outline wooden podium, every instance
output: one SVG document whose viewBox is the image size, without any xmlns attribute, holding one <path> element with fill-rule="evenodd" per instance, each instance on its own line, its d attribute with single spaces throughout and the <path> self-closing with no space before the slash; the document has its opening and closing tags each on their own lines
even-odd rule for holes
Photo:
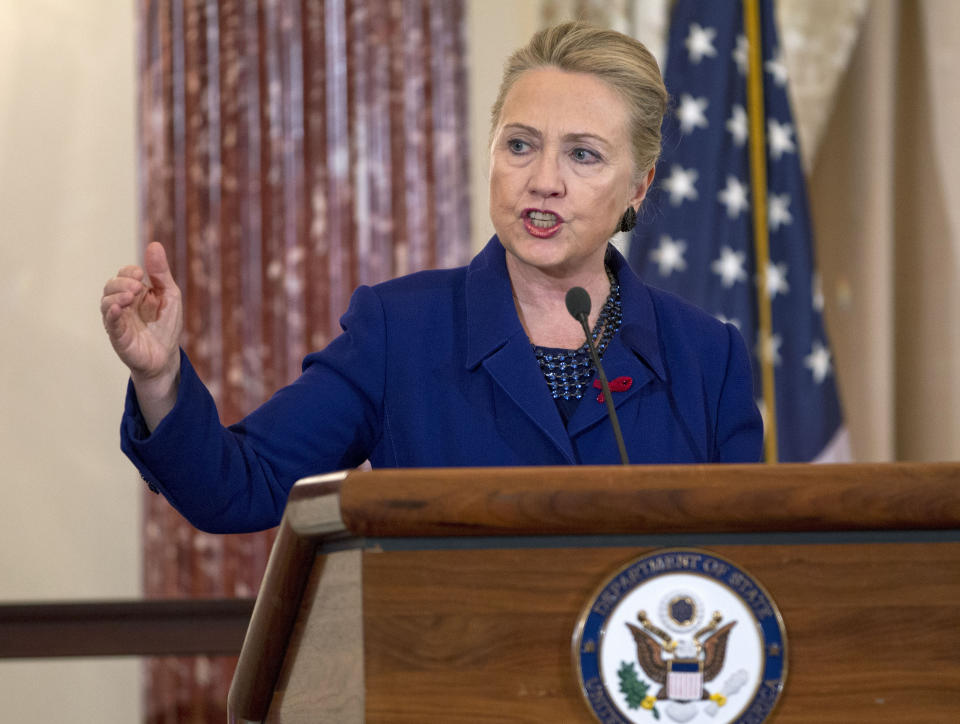
<svg viewBox="0 0 960 724">
<path fill-rule="evenodd" d="M 606 577 L 630 560 L 659 547 L 697 547 L 731 560 L 754 576 L 779 606 L 787 631 L 787 684 L 770 722 L 832 722 L 960 722 L 960 463 L 899 464 L 592 467 L 354 471 L 304 479 L 293 488 L 249 628 L 229 696 L 230 721 L 372 723 L 593 722 L 575 675 L 571 643 L 579 613 Z"/>
</svg>

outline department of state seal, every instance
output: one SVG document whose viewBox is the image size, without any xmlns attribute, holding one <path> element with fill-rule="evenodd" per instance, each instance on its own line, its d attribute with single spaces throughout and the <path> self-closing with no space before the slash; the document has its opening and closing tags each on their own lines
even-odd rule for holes
<svg viewBox="0 0 960 724">
<path fill-rule="evenodd" d="M 602 584 L 582 612 L 573 638 L 573 658 L 586 704 L 603 724 L 631 724 L 661 720 L 679 722 L 722 724 L 741 721 L 760 722 L 772 711 L 784 686 L 786 671 L 786 637 L 783 622 L 774 602 L 758 582 L 727 559 L 696 549 L 659 550 L 630 562 Z"/>
</svg>

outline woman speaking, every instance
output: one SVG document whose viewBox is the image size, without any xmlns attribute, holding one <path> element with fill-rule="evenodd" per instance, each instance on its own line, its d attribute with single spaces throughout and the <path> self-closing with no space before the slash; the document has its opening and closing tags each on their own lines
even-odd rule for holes
<svg viewBox="0 0 960 724">
<path fill-rule="evenodd" d="M 508 60 L 492 116 L 490 143 L 490 214 L 496 234 L 467 267 L 422 272 L 356 290 L 341 323 L 343 334 L 304 360 L 302 375 L 235 426 L 222 427 L 214 402 L 181 349 L 182 306 L 161 245 L 148 246 L 143 267 L 125 266 L 105 286 L 100 309 L 112 346 L 132 373 L 122 425 L 122 447 L 147 481 L 199 528 L 215 532 L 242 532 L 278 524 L 291 486 L 303 476 L 357 466 L 367 459 L 376 467 L 496 466 L 618 463 L 617 445 L 581 324 L 568 313 L 564 297 L 573 286 L 585 289 L 591 302 L 588 324 L 605 368 L 631 463 L 756 462 L 761 454 L 762 424 L 754 402 L 748 353 L 736 329 L 668 294 L 642 284 L 608 240 L 619 230 L 629 230 L 653 178 L 667 96 L 655 60 L 639 42 L 618 33 L 575 22 L 540 31 Z"/>
</svg>

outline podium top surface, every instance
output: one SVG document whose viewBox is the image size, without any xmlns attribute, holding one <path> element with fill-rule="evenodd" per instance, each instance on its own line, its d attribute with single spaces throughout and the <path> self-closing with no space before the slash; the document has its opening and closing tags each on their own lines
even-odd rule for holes
<svg viewBox="0 0 960 724">
<path fill-rule="evenodd" d="M 353 536 L 377 537 L 484 536 L 879 530 L 919 530 L 960 529 L 960 463 L 878 463 L 818 465 L 802 464 L 526 467 L 522 468 L 454 468 L 353 471 L 305 479 L 294 487 L 287 507 L 292 521 L 307 521 L 316 527 L 318 501 L 334 493 L 327 508 L 335 507 L 344 531 Z"/>
</svg>

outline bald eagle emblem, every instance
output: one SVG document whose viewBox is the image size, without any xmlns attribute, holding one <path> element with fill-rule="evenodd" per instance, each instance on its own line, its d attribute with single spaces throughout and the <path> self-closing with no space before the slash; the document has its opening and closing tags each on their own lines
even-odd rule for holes
<svg viewBox="0 0 960 724">
<path fill-rule="evenodd" d="M 640 611 L 637 616 L 639 626 L 630 623 L 626 623 L 636 643 L 638 661 L 646 676 L 661 687 L 655 696 L 657 700 L 691 701 L 710 700 L 711 696 L 703 684 L 713 681 L 723 668 L 730 633 L 737 622 L 732 620 L 721 627 L 722 613 L 715 612 L 709 624 L 695 633 L 691 639 L 674 639 L 667 633 L 650 622 L 645 611 Z"/>
<path fill-rule="evenodd" d="M 599 724 L 760 724 L 773 712 L 781 694 L 786 673 L 786 630 L 773 600 L 760 583 L 732 561 L 698 548 L 657 549 L 634 559 L 612 572 L 596 589 L 581 611 L 572 640 L 572 652 L 584 702 Z"/>
</svg>

